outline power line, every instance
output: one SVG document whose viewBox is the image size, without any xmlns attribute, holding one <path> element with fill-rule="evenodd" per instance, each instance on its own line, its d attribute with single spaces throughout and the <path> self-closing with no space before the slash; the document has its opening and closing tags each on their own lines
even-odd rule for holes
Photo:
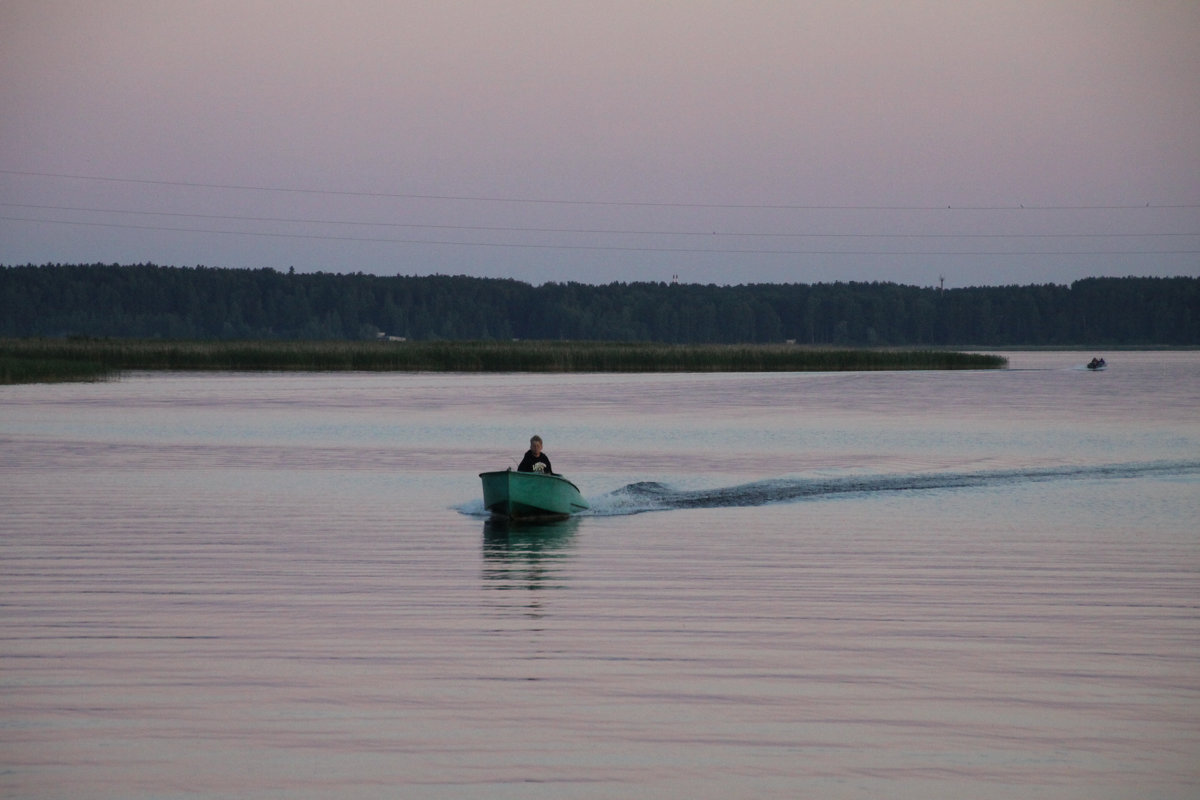
<svg viewBox="0 0 1200 800">
<path fill-rule="evenodd" d="M 1161 232 L 1141 233 L 1118 232 L 1088 233 L 1031 233 L 1017 234 L 995 233 L 819 233 L 662 230 L 479 225 L 341 220 L 295 217 L 281 217 L 140 210 L 58 205 L 0 202 L 1 207 L 57 211 L 167 217 L 207 220 L 396 228 L 515 233 L 548 233 L 606 235 L 719 237 L 734 238 L 816 238 L 879 239 L 1019 239 L 1200 237 L 1200 233 Z"/>
<path fill-rule="evenodd" d="M 1104 205 L 989 205 L 985 206 L 878 205 L 659 202 L 622 200 L 616 201 L 543 198 L 525 198 L 512 196 L 460 195 L 338 190 L 309 188 L 144 179 L 19 170 L 0 169 L 0 174 L 75 180 L 178 187 L 331 196 L 523 204 L 607 207 L 638 207 L 716 209 L 872 211 L 1077 211 L 1155 209 L 1197 209 L 1200 204 L 1145 203 Z"/>
<path fill-rule="evenodd" d="M 1089 250 L 1055 251 L 989 251 L 845 250 L 654 247 L 615 245 L 576 245 L 533 243 L 476 242 L 376 237 L 343 236 L 320 234 L 241 231 L 46 219 L 0 215 L 0 220 L 22 222 L 168 232 L 354 242 L 494 248 L 671 253 L 752 255 L 856 255 L 900 256 L 905 255 L 934 256 L 1069 256 L 1198 255 L 1200 250 L 1101 251 Z"/>
</svg>

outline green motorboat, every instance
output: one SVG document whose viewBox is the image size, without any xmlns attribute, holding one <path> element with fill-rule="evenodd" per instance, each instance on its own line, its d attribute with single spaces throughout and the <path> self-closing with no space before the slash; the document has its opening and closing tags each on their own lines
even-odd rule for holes
<svg viewBox="0 0 1200 800">
<path fill-rule="evenodd" d="M 495 515 L 513 518 L 532 518 L 563 517 L 589 508 L 575 484 L 560 475 L 510 470 L 481 473 L 485 508 Z"/>
</svg>

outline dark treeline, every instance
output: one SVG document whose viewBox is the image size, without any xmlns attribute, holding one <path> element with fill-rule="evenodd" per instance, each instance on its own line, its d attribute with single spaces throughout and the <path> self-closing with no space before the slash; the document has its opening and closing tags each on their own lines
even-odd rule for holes
<svg viewBox="0 0 1200 800">
<path fill-rule="evenodd" d="M 513 280 L 458 276 L 384 277 L 362 274 L 284 273 L 269 269 L 95 265 L 0 266 L 0 337 L 68 336 L 188 339 L 370 339 L 385 335 L 417 340 L 513 339 L 727 343 L 795 342 L 814 345 L 909 346 L 1200 345 L 1200 278 L 1089 278 L 1071 284 L 937 289 L 878 283 L 710 285 L 637 282 L 594 285 L 570 282 L 534 286 Z"/>
</svg>

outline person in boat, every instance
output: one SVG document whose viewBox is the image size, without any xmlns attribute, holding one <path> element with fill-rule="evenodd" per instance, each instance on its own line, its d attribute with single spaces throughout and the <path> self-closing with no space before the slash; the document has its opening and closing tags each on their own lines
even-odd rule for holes
<svg viewBox="0 0 1200 800">
<path fill-rule="evenodd" d="M 530 441 L 530 448 L 525 454 L 518 467 L 519 472 L 543 472 L 547 474 L 553 474 L 550 460 L 542 450 L 543 444 L 541 436 L 533 435 Z"/>
</svg>

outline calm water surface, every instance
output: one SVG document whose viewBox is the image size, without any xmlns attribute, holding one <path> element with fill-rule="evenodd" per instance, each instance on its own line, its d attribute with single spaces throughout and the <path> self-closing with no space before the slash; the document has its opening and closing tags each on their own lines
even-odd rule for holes
<svg viewBox="0 0 1200 800">
<path fill-rule="evenodd" d="M 592 798 L 623 797 L 1196 798 L 1200 783 L 1200 353 L 1115 353 L 1103 374 L 1081 369 L 1089 353 L 1017 353 L 1000 372 L 737 375 L 135 375 L 115 383 L 0 387 L 0 796 L 8 798 Z M 477 472 L 512 465 L 536 431 L 557 468 L 579 483 L 594 511 L 557 526 L 503 528 L 482 515 Z"/>
</svg>

